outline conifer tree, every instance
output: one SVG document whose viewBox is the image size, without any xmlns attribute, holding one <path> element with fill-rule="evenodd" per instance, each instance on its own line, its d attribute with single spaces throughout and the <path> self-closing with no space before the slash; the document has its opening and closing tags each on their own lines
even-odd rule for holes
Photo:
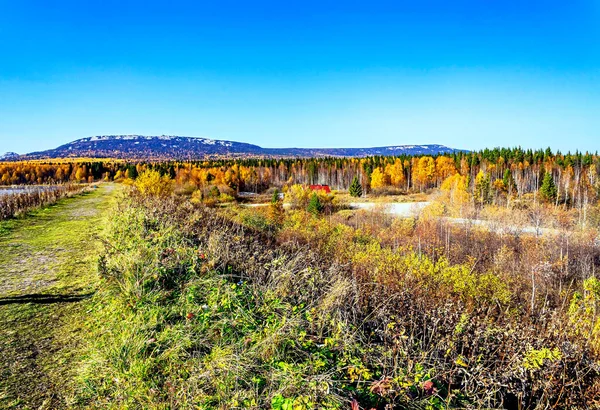
<svg viewBox="0 0 600 410">
<path fill-rule="evenodd" d="M 352 197 L 361 197 L 362 195 L 362 187 L 357 176 L 356 175 L 353 179 L 351 184 L 349 188 L 349 192 Z"/>
<path fill-rule="evenodd" d="M 546 172 L 540 189 L 540 193 L 543 198 L 544 199 L 550 202 L 555 201 L 557 194 L 557 189 L 552 176 L 552 172 Z"/>
<path fill-rule="evenodd" d="M 308 212 L 311 213 L 316 216 L 317 215 L 323 210 L 323 205 L 322 205 L 318 196 L 316 192 L 313 192 L 312 196 L 310 198 L 307 209 Z"/>
<path fill-rule="evenodd" d="M 505 188 L 510 195 L 513 191 L 516 191 L 516 185 L 514 179 L 510 170 L 506 169 L 503 176 L 503 183 Z"/>
</svg>

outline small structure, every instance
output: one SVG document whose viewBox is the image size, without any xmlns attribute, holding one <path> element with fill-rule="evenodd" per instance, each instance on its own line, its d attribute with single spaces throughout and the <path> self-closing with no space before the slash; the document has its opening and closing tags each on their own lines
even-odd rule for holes
<svg viewBox="0 0 600 410">
<path fill-rule="evenodd" d="M 323 191 L 328 194 L 331 193 L 331 190 L 329 186 L 327 185 L 310 185 L 309 188 L 313 191 Z"/>
</svg>

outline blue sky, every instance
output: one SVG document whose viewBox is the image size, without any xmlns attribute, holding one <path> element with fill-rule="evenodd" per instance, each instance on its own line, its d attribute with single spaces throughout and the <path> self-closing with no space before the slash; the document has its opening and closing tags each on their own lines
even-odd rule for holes
<svg viewBox="0 0 600 410">
<path fill-rule="evenodd" d="M 248 142 L 267 147 L 350 147 L 424 143 L 439 143 L 458 148 L 475 149 L 497 146 L 551 147 L 563 150 L 600 150 L 600 1 L 591 1 L 366 1 L 240 2 L 224 0 L 209 2 L 134 2 L 106 0 L 101 2 L 0 0 L 0 150 L 21 153 L 50 148 L 85 136 L 115 134 L 172 135 L 199 136 Z"/>
</svg>

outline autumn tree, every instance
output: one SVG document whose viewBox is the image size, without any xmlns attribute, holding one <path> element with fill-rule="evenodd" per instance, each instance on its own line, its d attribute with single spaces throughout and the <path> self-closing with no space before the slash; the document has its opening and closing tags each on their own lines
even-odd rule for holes
<svg viewBox="0 0 600 410">
<path fill-rule="evenodd" d="M 75 173 L 75 179 L 78 181 L 82 181 L 87 179 L 87 170 L 85 166 L 78 168 Z"/>
<path fill-rule="evenodd" d="M 65 177 L 63 169 L 60 167 L 57 168 L 55 175 L 55 180 L 56 178 L 57 182 L 61 182 L 63 181 Z"/>
<path fill-rule="evenodd" d="M 475 202 L 480 205 L 482 205 L 490 203 L 491 197 L 491 192 L 490 179 L 489 175 L 480 170 L 475 179 L 474 196 Z"/>
<path fill-rule="evenodd" d="M 374 190 L 378 190 L 385 187 L 387 185 L 387 179 L 385 174 L 381 169 L 380 167 L 376 167 L 373 171 L 371 175 L 371 188 Z"/>
<path fill-rule="evenodd" d="M 275 189 L 272 196 L 271 201 L 269 208 L 269 217 L 274 224 L 278 226 L 282 224 L 284 219 L 284 212 L 283 205 L 282 201 L 280 197 L 280 193 L 279 189 Z"/>
<path fill-rule="evenodd" d="M 160 172 L 152 170 L 148 170 L 138 176 L 138 177 L 134 185 L 139 193 L 144 196 L 152 196 L 165 197 L 170 195 L 173 190 L 173 185 L 169 176 L 167 175 L 161 177 Z"/>
<path fill-rule="evenodd" d="M 420 190 L 426 189 L 433 180 L 435 175 L 435 162 L 433 158 L 429 156 L 425 156 L 418 159 L 413 167 L 413 183 L 419 186 Z"/>
<path fill-rule="evenodd" d="M 441 185 L 441 191 L 448 193 L 449 201 L 451 205 L 461 208 L 470 201 L 470 196 L 468 190 L 468 178 L 459 174 L 455 174 L 446 178 Z"/>
<path fill-rule="evenodd" d="M 309 189 L 305 189 L 302 185 L 296 184 L 289 188 L 285 196 L 285 201 L 289 204 L 292 209 L 305 209 L 309 201 L 309 195 L 311 191 Z"/>
<path fill-rule="evenodd" d="M 438 182 L 438 187 L 440 182 L 444 180 L 450 176 L 456 174 L 457 170 L 454 161 L 449 157 L 443 156 L 439 156 L 435 162 L 435 169 Z"/>
<path fill-rule="evenodd" d="M 393 164 L 386 165 L 385 172 L 389 179 L 390 184 L 395 187 L 400 188 L 405 184 L 406 179 L 404 173 L 404 168 L 401 159 L 396 159 Z"/>
</svg>

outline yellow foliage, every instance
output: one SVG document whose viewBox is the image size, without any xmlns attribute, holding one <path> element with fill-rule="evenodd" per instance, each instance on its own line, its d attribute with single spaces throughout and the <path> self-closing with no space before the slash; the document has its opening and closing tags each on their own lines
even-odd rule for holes
<svg viewBox="0 0 600 410">
<path fill-rule="evenodd" d="M 592 347 L 596 353 L 600 353 L 600 318 L 598 313 L 600 312 L 600 280 L 592 277 L 585 280 L 583 285 L 584 293 L 577 292 L 573 295 L 569 310 L 569 317 L 573 327 L 574 334 L 582 335 L 589 340 Z"/>
<path fill-rule="evenodd" d="M 450 204 L 455 205 L 461 206 L 469 202 L 470 202 L 470 195 L 468 191 L 468 184 L 467 177 L 456 173 L 446 178 L 441 185 L 441 189 L 443 192 L 447 192 L 449 196 Z"/>
<path fill-rule="evenodd" d="M 285 195 L 284 201 L 287 205 L 288 203 L 292 209 L 304 209 L 307 207 L 311 191 L 303 186 L 298 184 L 290 186 Z"/>
<path fill-rule="evenodd" d="M 435 162 L 433 158 L 428 156 L 425 156 L 418 159 L 413 166 L 413 183 L 420 186 L 422 188 L 427 188 L 428 186 L 433 180 L 435 176 Z"/>
<path fill-rule="evenodd" d="M 371 188 L 375 190 L 380 189 L 384 187 L 389 184 L 389 179 L 387 175 L 382 171 L 380 167 L 376 167 L 373 171 L 371 177 Z"/>
<path fill-rule="evenodd" d="M 202 191 L 197 189 L 192 194 L 190 201 L 195 204 L 199 204 L 201 203 L 203 198 Z"/>
<path fill-rule="evenodd" d="M 165 197 L 170 195 L 173 191 L 173 187 L 172 180 L 166 175 L 161 177 L 160 172 L 148 170 L 139 175 L 134 185 L 140 194 L 144 196 L 154 196 Z"/>
<path fill-rule="evenodd" d="M 530 349 L 527 353 L 523 361 L 522 366 L 526 369 L 531 370 L 535 370 L 539 369 L 543 366 L 545 362 L 549 361 L 551 362 L 559 360 L 562 358 L 562 352 L 557 348 L 552 349 L 543 348 L 539 350 L 534 349 Z"/>
<path fill-rule="evenodd" d="M 423 209 L 421 213 L 421 216 L 426 219 L 431 218 L 438 218 L 444 215 L 445 213 L 445 207 L 443 203 L 435 201 L 428 205 L 424 208 Z"/>
<path fill-rule="evenodd" d="M 396 159 L 394 164 L 388 164 L 385 169 L 385 173 L 389 176 L 390 184 L 396 187 L 401 187 L 405 182 L 404 168 L 400 159 Z"/>
<path fill-rule="evenodd" d="M 439 180 L 445 179 L 457 173 L 456 167 L 452 158 L 444 156 L 441 156 L 436 159 L 436 173 Z"/>
</svg>

